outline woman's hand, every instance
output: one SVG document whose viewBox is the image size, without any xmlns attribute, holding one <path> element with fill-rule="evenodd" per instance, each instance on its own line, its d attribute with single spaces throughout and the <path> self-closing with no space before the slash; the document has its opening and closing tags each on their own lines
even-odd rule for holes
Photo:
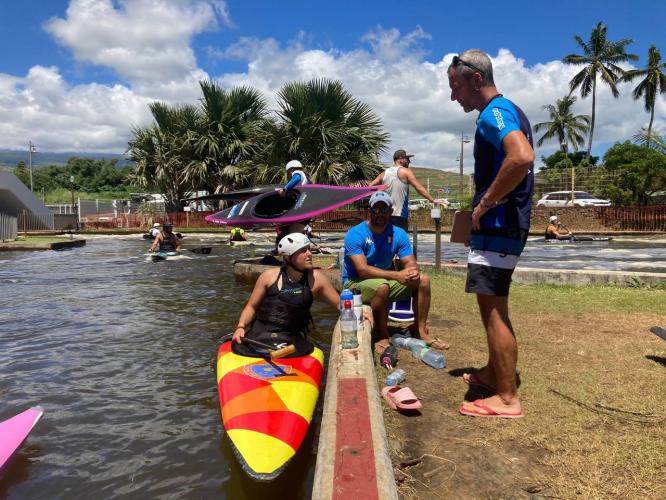
<svg viewBox="0 0 666 500">
<path fill-rule="evenodd" d="M 241 326 L 237 326 L 235 330 L 233 335 L 232 340 L 239 344 L 242 343 L 242 340 L 245 335 L 245 328 Z"/>
</svg>

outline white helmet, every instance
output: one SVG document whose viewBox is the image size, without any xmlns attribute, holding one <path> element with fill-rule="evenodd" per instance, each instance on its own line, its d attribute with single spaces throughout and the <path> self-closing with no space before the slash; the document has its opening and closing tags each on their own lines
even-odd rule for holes
<svg viewBox="0 0 666 500">
<path fill-rule="evenodd" d="M 159 223 L 154 223 L 153 226 L 155 228 L 159 227 L 162 225 Z"/>
<path fill-rule="evenodd" d="M 284 254 L 290 256 L 302 249 L 309 246 L 311 242 L 307 236 L 301 233 L 290 233 L 281 239 L 278 245 L 278 250 L 280 254 Z"/>
<path fill-rule="evenodd" d="M 372 208 L 376 203 L 380 202 L 384 202 L 388 207 L 393 207 L 393 202 L 390 196 L 386 192 L 382 191 L 377 191 L 370 197 L 369 204 Z"/>
<path fill-rule="evenodd" d="M 289 170 L 296 169 L 301 169 L 303 168 L 301 162 L 297 160 L 290 160 L 286 165 L 286 171 L 288 172 Z"/>
<path fill-rule="evenodd" d="M 558 220 L 558 217 L 555 215 L 551 215 L 553 216 L 550 216 L 549 220 L 550 222 L 554 222 Z"/>
</svg>

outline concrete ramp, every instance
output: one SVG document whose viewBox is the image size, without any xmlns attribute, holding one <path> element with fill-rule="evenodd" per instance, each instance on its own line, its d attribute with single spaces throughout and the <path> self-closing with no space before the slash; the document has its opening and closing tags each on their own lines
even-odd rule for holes
<svg viewBox="0 0 666 500">
<path fill-rule="evenodd" d="M 53 222 L 53 218 L 49 210 L 13 173 L 5 172 L 0 172 L 0 212 L 12 215 L 19 216 L 24 213 L 31 217 L 31 225 L 36 229 L 52 229 Z"/>
</svg>

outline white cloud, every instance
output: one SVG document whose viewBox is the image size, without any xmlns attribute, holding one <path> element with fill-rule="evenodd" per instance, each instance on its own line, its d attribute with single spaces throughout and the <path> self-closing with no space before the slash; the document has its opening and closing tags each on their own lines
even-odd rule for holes
<svg viewBox="0 0 666 500">
<path fill-rule="evenodd" d="M 76 61 L 104 66 L 114 69 L 122 79 L 134 83 L 159 79 L 168 81 L 182 79 L 196 69 L 196 57 L 190 45 L 192 35 L 216 28 L 219 15 L 226 23 L 230 22 L 225 4 L 219 1 L 187 0 L 160 2 L 152 0 L 123 0 L 117 8 L 111 0 L 71 0 L 66 18 L 54 18 L 45 23 L 45 28 L 62 45 L 72 50 Z"/>
<path fill-rule="evenodd" d="M 53 18 L 44 25 L 57 41 L 71 52 L 85 71 L 86 64 L 111 68 L 122 80 L 113 84 L 69 84 L 58 68 L 35 66 L 24 76 L 0 74 L 0 148 L 23 148 L 30 138 L 43 150 L 123 152 L 133 126 L 150 123 L 149 103 L 158 100 L 176 103 L 195 103 L 200 96 L 198 82 L 210 75 L 197 60 L 191 41 L 199 32 L 233 26 L 225 2 L 210 0 L 159 1 L 155 0 L 72 0 L 64 18 Z M 263 92 L 272 107 L 278 90 L 285 82 L 323 77 L 340 80 L 354 96 L 374 107 L 392 138 L 384 159 L 388 159 L 394 149 L 405 148 L 416 154 L 414 165 L 457 170 L 461 131 L 473 138 L 476 113 L 465 114 L 457 103 L 451 102 L 446 71 L 453 54 L 444 54 L 426 59 L 420 42 L 431 37 L 419 27 L 407 33 L 377 27 L 361 38 L 364 46 L 352 51 L 308 49 L 305 42 L 311 36 L 299 31 L 291 41 L 283 44 L 275 40 L 241 37 L 231 46 L 207 48 L 202 59 L 236 59 L 248 62 L 246 71 L 214 75 L 224 86 L 251 85 Z M 529 67 L 507 49 L 492 55 L 497 88 L 523 109 L 533 124 L 549 119 L 542 107 L 568 94 L 568 82 L 578 69 L 554 60 Z M 597 86 L 597 118 L 594 147 L 626 139 L 647 123 L 650 117 L 630 95 L 633 84 L 620 84 L 621 97 L 615 100 L 604 85 Z M 660 96 L 654 127 L 666 129 L 666 100 Z M 590 114 L 591 99 L 578 100 L 575 112 Z M 466 171 L 472 170 L 472 143 L 465 146 Z M 551 143 L 537 150 L 537 156 L 551 153 L 558 145 Z"/>
</svg>

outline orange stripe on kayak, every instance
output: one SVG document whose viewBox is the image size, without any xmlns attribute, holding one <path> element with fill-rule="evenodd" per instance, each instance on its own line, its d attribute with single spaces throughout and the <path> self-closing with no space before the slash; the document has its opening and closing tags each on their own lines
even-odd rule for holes
<svg viewBox="0 0 666 500">
<path fill-rule="evenodd" d="M 225 423 L 226 430 L 242 429 L 251 430 L 274 437 L 290 445 L 294 450 L 298 450 L 299 447 L 308 430 L 309 422 L 303 418 L 296 414 L 288 411 L 280 411 L 276 412 L 265 412 L 247 413 L 231 419 Z"/>
<path fill-rule="evenodd" d="M 250 391 L 264 387 L 270 387 L 270 382 L 256 378 L 248 376 L 242 373 L 234 372 L 229 372 L 219 381 L 218 388 L 220 399 L 220 405 L 223 407 L 229 402 L 238 396 Z"/>
<path fill-rule="evenodd" d="M 289 411 L 286 405 L 270 386 L 266 386 L 239 395 L 232 400 L 227 402 L 222 408 L 222 419 L 226 428 L 226 423 L 231 419 L 246 413 L 253 413 L 265 411 Z"/>
</svg>

